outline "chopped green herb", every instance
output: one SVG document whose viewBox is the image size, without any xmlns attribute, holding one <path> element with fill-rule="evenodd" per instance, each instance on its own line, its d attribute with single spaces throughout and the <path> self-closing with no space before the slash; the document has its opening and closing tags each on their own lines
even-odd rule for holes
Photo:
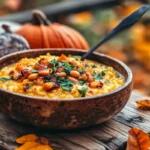
<svg viewBox="0 0 150 150">
<path fill-rule="evenodd" d="M 82 85 L 86 83 L 86 81 L 80 80 L 79 81 L 80 85 Z"/>
<path fill-rule="evenodd" d="M 107 71 L 108 73 L 108 70 L 103 70 L 101 73 L 102 76 L 105 76 L 106 74 Z"/>
<path fill-rule="evenodd" d="M 64 65 L 64 62 L 58 62 L 58 67 L 60 67 Z"/>
<path fill-rule="evenodd" d="M 103 82 L 108 83 L 109 83 L 111 82 L 107 79 Z"/>
<path fill-rule="evenodd" d="M 33 68 L 32 73 L 38 73 L 38 70 L 34 69 Z"/>
<path fill-rule="evenodd" d="M 56 59 L 52 59 L 54 60 L 50 61 L 51 65 L 52 63 L 53 65 L 52 71 L 55 72 L 56 71 L 58 67 L 60 67 L 64 65 L 64 62 L 58 62 Z"/>
<path fill-rule="evenodd" d="M 25 85 L 29 87 L 29 88 L 33 86 L 32 85 L 28 83 Z"/>
<path fill-rule="evenodd" d="M 67 85 L 61 85 L 62 89 L 67 90 L 65 91 L 70 91 L 71 90 L 69 86 Z"/>
<path fill-rule="evenodd" d="M 82 73 L 87 69 L 85 68 L 78 70 L 78 72 Z"/>
<path fill-rule="evenodd" d="M 58 74 L 54 74 L 55 77 L 58 78 L 59 78 L 59 75 Z"/>
<path fill-rule="evenodd" d="M 96 68 L 98 67 L 94 64 L 93 66 L 92 64 L 92 68 Z"/>
<path fill-rule="evenodd" d="M 94 78 L 95 80 L 99 80 L 103 79 L 101 75 L 100 74 L 99 72 Z"/>
<path fill-rule="evenodd" d="M 73 70 L 73 66 L 71 64 L 67 63 L 64 64 L 64 69 L 67 74 L 68 74 Z"/>
<path fill-rule="evenodd" d="M 27 91 L 30 87 L 31 89 L 32 85 L 28 83 L 24 86 L 23 87 L 24 91 Z"/>
<path fill-rule="evenodd" d="M 100 64 L 100 67 L 104 66 L 102 65 L 104 64 Z"/>
<path fill-rule="evenodd" d="M 54 64 L 53 65 L 53 68 L 52 69 L 54 73 L 56 71 L 58 67 L 62 67 L 63 66 L 64 67 L 64 71 L 68 74 L 71 73 L 69 72 L 73 70 L 73 66 L 71 64 L 62 62 L 59 62 L 55 59 L 53 59 L 50 63 Z"/>
<path fill-rule="evenodd" d="M 52 71 L 55 72 L 57 69 L 58 61 L 55 59 L 54 59 L 50 61 L 51 65 L 52 63 L 53 65 Z"/>
<path fill-rule="evenodd" d="M 115 76 L 118 78 L 120 78 L 120 74 L 117 72 L 115 72 Z"/>
<path fill-rule="evenodd" d="M 58 81 L 59 85 L 60 83 L 61 88 L 67 91 L 71 91 L 71 88 L 74 84 L 75 83 L 70 80 L 63 78 L 59 78 Z"/>
<path fill-rule="evenodd" d="M 80 59 L 81 57 L 82 56 L 77 55 L 72 56 L 76 59 Z"/>
<path fill-rule="evenodd" d="M 2 77 L 1 79 L 0 77 L 0 80 L 5 82 L 11 80 L 13 80 L 13 78 L 6 77 Z"/>
<path fill-rule="evenodd" d="M 87 87 L 83 87 L 80 89 L 78 89 L 78 92 L 82 95 L 80 96 L 85 97 L 87 89 Z"/>
<path fill-rule="evenodd" d="M 102 76 L 105 76 L 105 72 L 103 70 L 101 73 Z"/>
<path fill-rule="evenodd" d="M 50 63 L 54 65 L 54 66 L 59 62 L 55 59 L 51 60 Z"/>
</svg>

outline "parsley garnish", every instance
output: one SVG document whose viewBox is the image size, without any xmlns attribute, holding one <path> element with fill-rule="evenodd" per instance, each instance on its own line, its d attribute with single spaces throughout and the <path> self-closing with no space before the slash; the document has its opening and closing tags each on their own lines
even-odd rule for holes
<svg viewBox="0 0 150 150">
<path fill-rule="evenodd" d="M 82 85 L 86 83 L 86 81 L 80 80 L 79 81 L 80 85 Z"/>
<path fill-rule="evenodd" d="M 64 64 L 64 69 L 67 74 L 68 74 L 73 70 L 73 66 L 71 64 L 67 63 Z"/>
<path fill-rule="evenodd" d="M 50 63 L 54 65 L 54 66 L 59 62 L 55 59 L 51 60 Z"/>
<path fill-rule="evenodd" d="M 103 79 L 100 73 L 98 73 L 94 78 L 95 80 L 99 80 Z"/>
<path fill-rule="evenodd" d="M 64 62 L 58 62 L 58 67 L 60 67 L 64 65 Z"/>
<path fill-rule="evenodd" d="M 105 76 L 107 71 L 109 70 L 104 70 L 100 73 L 102 74 L 98 73 L 94 78 L 96 80 L 102 80 L 103 78 L 103 76 Z"/>
<path fill-rule="evenodd" d="M 78 92 L 82 95 L 80 96 L 85 97 L 87 89 L 87 87 L 83 87 L 80 89 L 78 89 Z"/>
<path fill-rule="evenodd" d="M 55 59 L 51 60 L 50 62 L 53 66 L 52 70 L 54 73 L 57 69 L 58 65 L 58 61 Z"/>
<path fill-rule="evenodd" d="M 70 80 L 63 78 L 59 78 L 58 81 L 59 85 L 60 83 L 61 88 L 67 91 L 71 91 L 71 88 L 74 84 L 75 83 Z"/>
<path fill-rule="evenodd" d="M 103 70 L 101 73 L 102 76 L 105 76 L 106 74 L 106 72 L 110 71 L 108 70 Z"/>
<path fill-rule="evenodd" d="M 63 66 L 64 67 L 64 71 L 68 74 L 71 73 L 69 72 L 73 70 L 73 66 L 71 64 L 62 62 L 58 62 L 56 59 L 54 59 L 49 63 L 53 64 L 53 68 L 52 69 L 54 73 L 56 71 L 58 67 L 62 67 Z"/>
<path fill-rule="evenodd" d="M 78 72 L 82 73 L 86 70 L 86 66 L 85 68 L 78 70 Z"/>
<path fill-rule="evenodd" d="M 25 85 L 29 87 L 29 88 L 33 86 L 32 85 L 28 83 Z"/>
<path fill-rule="evenodd" d="M 64 63 L 63 62 L 59 62 L 55 59 L 54 59 L 49 62 L 53 65 L 53 69 L 52 67 L 53 72 L 55 72 L 59 66 L 60 67 L 64 65 Z"/>
<path fill-rule="evenodd" d="M 24 86 L 23 87 L 24 91 L 27 91 L 30 87 L 31 89 L 32 85 L 28 83 Z"/>
<path fill-rule="evenodd" d="M 94 64 L 93 66 L 92 64 L 92 68 L 96 68 L 98 67 Z"/>
<path fill-rule="evenodd" d="M 33 68 L 32 73 L 38 73 L 38 70 L 34 69 Z"/>
<path fill-rule="evenodd" d="M 0 77 L 0 80 L 5 82 L 11 80 L 13 80 L 13 78 L 6 77 L 2 77 L 1 79 Z"/>
<path fill-rule="evenodd" d="M 120 74 L 117 72 L 115 72 L 115 74 L 116 78 L 120 78 Z"/>
<path fill-rule="evenodd" d="M 77 55 L 72 56 L 76 59 L 80 59 L 81 57 L 82 56 Z"/>
<path fill-rule="evenodd" d="M 111 82 L 107 79 L 103 82 L 108 83 L 109 83 Z"/>
</svg>

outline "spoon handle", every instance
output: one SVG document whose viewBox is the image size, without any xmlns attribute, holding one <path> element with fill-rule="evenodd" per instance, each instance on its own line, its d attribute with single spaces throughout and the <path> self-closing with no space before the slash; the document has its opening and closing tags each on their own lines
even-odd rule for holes
<svg viewBox="0 0 150 150">
<path fill-rule="evenodd" d="M 101 41 L 99 42 L 101 43 L 99 43 L 95 46 L 92 48 L 86 53 L 82 56 L 81 60 L 83 60 L 88 56 L 94 51 L 101 45 L 110 39 L 115 35 L 117 34 L 115 33 L 120 31 L 118 29 L 117 32 L 115 28 L 113 31 L 112 29 L 111 33 L 110 31 L 106 37 L 105 35 L 105 38 Z"/>
<path fill-rule="evenodd" d="M 100 46 L 104 43 L 106 42 L 119 33 L 124 30 L 130 27 L 139 21 L 140 19 L 143 15 L 143 14 L 149 10 L 150 6 L 145 4 L 146 5 L 143 5 L 137 10 L 130 15 L 128 16 L 119 23 L 119 25 L 118 25 L 105 36 L 102 40 L 103 41 L 101 41 L 95 46 L 82 56 L 81 60 L 83 60 L 88 56 Z"/>
</svg>

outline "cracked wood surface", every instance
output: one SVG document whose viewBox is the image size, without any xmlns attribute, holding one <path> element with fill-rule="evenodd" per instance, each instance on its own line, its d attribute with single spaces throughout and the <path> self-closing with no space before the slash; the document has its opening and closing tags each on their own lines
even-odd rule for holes
<svg viewBox="0 0 150 150">
<path fill-rule="evenodd" d="M 140 128 L 140 129 L 144 130 L 149 133 L 150 133 L 150 111 L 144 111 L 137 109 L 135 102 L 136 100 L 140 100 L 146 97 L 136 92 L 133 92 L 130 99 L 128 103 L 122 111 L 116 116 L 112 119 L 100 125 L 91 128 L 69 131 L 55 131 L 49 130 L 39 129 L 26 125 L 17 122 L 13 120 L 8 119 L 7 117 L 2 114 L 0 114 L 0 150 L 13 150 L 18 146 L 15 142 L 16 138 L 26 134 L 34 133 L 40 136 L 44 137 L 48 139 L 50 144 L 54 149 L 55 150 L 125 150 L 128 133 L 128 130 L 132 127 Z"/>
</svg>

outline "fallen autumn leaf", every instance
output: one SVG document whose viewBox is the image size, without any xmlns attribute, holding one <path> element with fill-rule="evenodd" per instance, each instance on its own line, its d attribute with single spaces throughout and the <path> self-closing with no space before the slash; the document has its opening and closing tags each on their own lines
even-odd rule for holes
<svg viewBox="0 0 150 150">
<path fill-rule="evenodd" d="M 141 130 L 136 128 L 133 128 L 129 130 L 128 135 L 128 139 L 127 146 L 126 150 L 150 150 L 150 139 L 148 134 Z"/>
<path fill-rule="evenodd" d="M 146 110 L 150 110 L 150 99 L 146 99 L 144 100 L 136 101 L 136 103 L 139 109 Z"/>
</svg>

